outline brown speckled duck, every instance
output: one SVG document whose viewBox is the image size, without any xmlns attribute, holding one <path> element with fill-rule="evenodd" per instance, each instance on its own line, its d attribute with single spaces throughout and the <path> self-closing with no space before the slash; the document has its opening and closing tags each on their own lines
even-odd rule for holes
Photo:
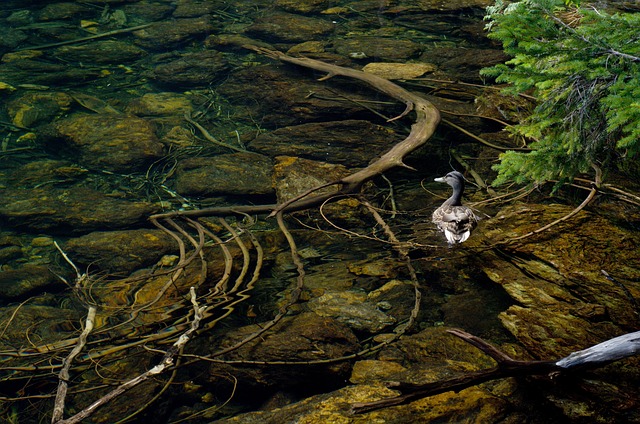
<svg viewBox="0 0 640 424">
<path fill-rule="evenodd" d="M 463 206 L 461 202 L 465 184 L 464 176 L 459 172 L 453 171 L 440 178 L 436 178 L 435 181 L 448 183 L 453 189 L 453 194 L 438 208 L 432 213 L 432 220 L 445 235 L 449 244 L 461 243 L 467 240 L 477 224 L 478 218 L 468 206 Z"/>
</svg>

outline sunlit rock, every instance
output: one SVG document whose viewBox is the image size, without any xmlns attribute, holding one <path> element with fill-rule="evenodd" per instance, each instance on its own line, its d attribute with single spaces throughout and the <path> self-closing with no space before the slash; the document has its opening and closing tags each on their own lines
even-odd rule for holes
<svg viewBox="0 0 640 424">
<path fill-rule="evenodd" d="M 419 77 L 427 73 L 432 72 L 437 68 L 434 65 L 426 63 L 393 63 L 373 62 L 364 66 L 362 70 L 365 72 L 374 74 L 381 77 L 392 80 L 401 79 L 410 79 Z"/>
<path fill-rule="evenodd" d="M 541 358 L 555 358 L 622 334 L 637 325 L 637 307 L 632 299 L 640 296 L 640 287 L 629 282 L 637 281 L 640 276 L 640 238 L 636 232 L 614 225 L 604 217 L 583 210 L 572 218 L 522 243 L 504 248 L 507 255 L 498 256 L 488 251 L 481 254 L 479 264 L 490 279 L 497 283 L 518 303 L 499 315 L 503 323 L 532 353 Z M 571 212 L 572 208 L 560 205 L 541 205 L 529 204 L 509 206 L 484 223 L 483 235 L 494 242 L 526 234 Z M 479 236 L 475 242 L 482 242 Z"/>
</svg>

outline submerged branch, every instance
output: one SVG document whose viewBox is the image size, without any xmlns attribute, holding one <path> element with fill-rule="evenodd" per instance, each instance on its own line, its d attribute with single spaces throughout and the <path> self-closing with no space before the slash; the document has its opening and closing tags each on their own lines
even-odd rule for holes
<svg viewBox="0 0 640 424">
<path fill-rule="evenodd" d="M 51 422 L 55 424 L 60 421 L 63 417 L 66 395 L 67 395 L 69 376 L 69 370 L 74 359 L 80 353 L 84 347 L 88 336 L 94 326 L 96 312 L 97 310 L 95 306 L 91 306 L 90 305 L 85 323 L 85 327 L 80 336 L 75 347 L 63 361 L 62 368 L 59 373 L 59 381 Z"/>
<path fill-rule="evenodd" d="M 39 50 L 73 44 L 77 44 L 83 42 L 107 37 L 120 34 L 127 33 L 143 29 L 154 24 L 150 23 L 132 27 L 115 30 L 91 36 L 83 37 L 71 40 L 53 43 L 34 46 L 30 46 L 18 49 L 17 51 L 28 50 Z"/>
<path fill-rule="evenodd" d="M 440 114 L 438 110 L 432 103 L 420 96 L 410 92 L 390 81 L 373 74 L 339 66 L 308 58 L 297 58 L 289 56 L 281 52 L 252 46 L 245 47 L 274 59 L 323 72 L 327 74 L 321 81 L 337 76 L 341 76 L 358 80 L 366 83 L 381 92 L 407 105 L 403 113 L 397 117 L 388 120 L 392 121 L 406 115 L 411 111 L 415 111 L 416 117 L 408 136 L 366 167 L 336 181 L 324 185 L 323 187 L 334 185 L 341 187 L 332 192 L 312 195 L 319 188 L 313 188 L 303 196 L 278 205 L 240 206 L 204 209 L 189 211 L 176 211 L 154 215 L 152 219 L 168 218 L 178 216 L 198 217 L 212 215 L 229 215 L 237 213 L 268 213 L 273 217 L 280 211 L 287 212 L 315 207 L 336 196 L 357 192 L 364 183 L 390 169 L 399 166 L 409 168 L 403 161 L 407 155 L 423 145 L 433 135 L 440 120 Z"/>
</svg>

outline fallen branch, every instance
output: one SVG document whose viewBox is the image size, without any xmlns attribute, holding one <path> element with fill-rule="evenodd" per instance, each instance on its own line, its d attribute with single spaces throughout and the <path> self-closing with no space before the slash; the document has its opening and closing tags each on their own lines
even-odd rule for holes
<svg viewBox="0 0 640 424">
<path fill-rule="evenodd" d="M 385 94 L 400 101 L 406 105 L 405 110 L 398 116 L 388 121 L 396 120 L 414 111 L 417 116 L 408 136 L 366 167 L 343 178 L 324 185 L 323 187 L 335 185 L 341 187 L 333 192 L 311 195 L 316 189 L 310 190 L 305 197 L 293 199 L 278 205 L 239 206 L 214 208 L 186 211 L 176 211 L 154 215 L 151 219 L 169 218 L 179 216 L 197 217 L 213 215 L 229 215 L 237 213 L 269 213 L 273 217 L 280 211 L 287 212 L 315 207 L 336 196 L 357 192 L 364 183 L 390 169 L 399 166 L 412 169 L 402 161 L 407 155 L 423 145 L 434 133 L 436 128 L 440 121 L 440 114 L 438 110 L 432 103 L 420 96 L 410 92 L 390 81 L 373 74 L 339 66 L 308 58 L 295 58 L 278 51 L 269 50 L 253 46 L 244 46 L 247 48 L 277 60 L 327 73 L 319 80 L 323 81 L 335 76 L 342 76 L 362 81 Z"/>
<path fill-rule="evenodd" d="M 68 387 L 69 375 L 69 370 L 72 363 L 76 356 L 81 352 L 85 345 L 88 336 L 94 326 L 95 316 L 97 310 L 95 306 L 91 306 L 90 305 L 85 323 L 85 327 L 80 336 L 75 347 L 63 361 L 62 368 L 59 373 L 59 382 L 55 400 L 51 423 L 58 423 L 63 417 L 65 401 Z"/>
<path fill-rule="evenodd" d="M 415 400 L 451 391 L 459 391 L 488 381 L 510 377 L 552 374 L 562 373 L 568 370 L 595 368 L 617 360 L 636 355 L 640 353 L 640 331 L 617 337 L 583 350 L 572 353 L 566 357 L 556 361 L 521 361 L 513 359 L 485 341 L 461 330 L 453 329 L 448 332 L 471 344 L 485 353 L 496 361 L 497 366 L 493 368 L 442 381 L 423 384 L 414 384 L 394 382 L 387 384 L 390 388 L 400 391 L 400 395 L 382 400 L 352 404 L 352 412 L 358 414 L 393 406 L 405 404 Z"/>
</svg>

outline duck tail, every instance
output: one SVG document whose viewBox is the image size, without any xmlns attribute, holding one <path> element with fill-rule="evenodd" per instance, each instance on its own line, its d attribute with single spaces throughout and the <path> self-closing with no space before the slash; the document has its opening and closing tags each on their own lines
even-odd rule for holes
<svg viewBox="0 0 640 424">
<path fill-rule="evenodd" d="M 461 233 L 456 233 L 449 230 L 445 230 L 444 232 L 448 242 L 450 244 L 462 243 L 468 239 L 471 233 L 469 230 L 465 231 Z"/>
</svg>

